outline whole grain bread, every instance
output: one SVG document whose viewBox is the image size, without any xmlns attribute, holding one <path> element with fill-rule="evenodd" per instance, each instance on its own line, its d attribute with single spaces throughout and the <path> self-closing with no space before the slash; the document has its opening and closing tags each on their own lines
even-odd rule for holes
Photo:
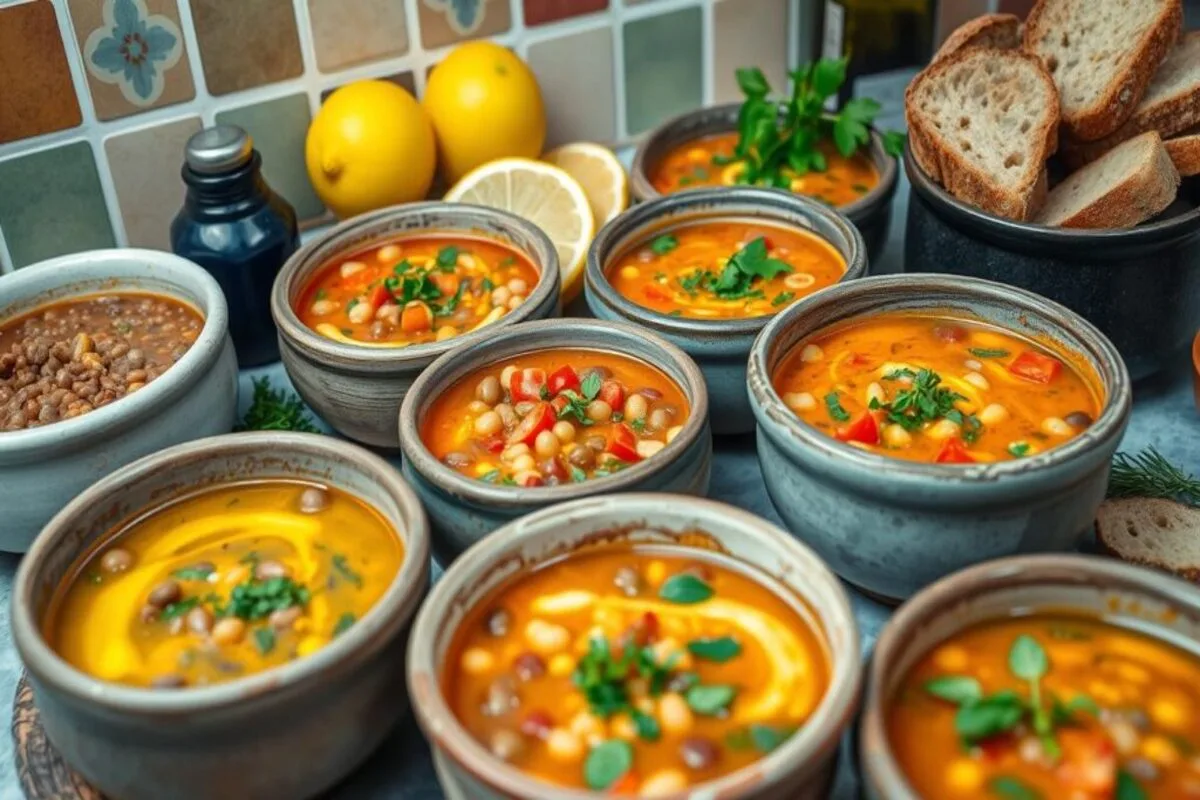
<svg viewBox="0 0 1200 800">
<path fill-rule="evenodd" d="M 1200 129 L 1194 129 L 1174 138 L 1165 141 L 1164 145 L 1175 167 L 1181 176 L 1192 176 L 1200 174 Z"/>
<path fill-rule="evenodd" d="M 1150 131 L 1121 144 L 1099 159 L 1071 174 L 1051 191 L 1035 221 L 1040 224 L 1074 228 L 1129 228 L 1166 209 L 1175 198 L 1180 178 L 1157 132 Z"/>
<path fill-rule="evenodd" d="M 1062 121 L 1070 136 L 1077 141 L 1093 141 L 1114 132 L 1133 114 L 1156 72 L 1178 40 L 1182 25 L 1182 0 L 1039 0 L 1028 16 L 1023 29 L 1023 48 L 1041 58 L 1058 86 L 1062 108 Z"/>
<path fill-rule="evenodd" d="M 1056 150 L 1059 116 L 1057 89 L 1038 59 L 1019 51 L 968 47 L 933 64 L 914 79 L 906 91 L 906 113 L 913 156 L 926 174 L 957 198 L 995 215 L 1025 221 L 1037 212 L 1046 196 L 1045 161 Z"/>
<path fill-rule="evenodd" d="M 934 62 L 959 51 L 972 47 L 988 47 L 998 49 L 1017 49 L 1020 45 L 1020 19 L 1012 14 L 986 14 L 970 20 L 957 28 L 945 41 L 934 57 Z"/>
<path fill-rule="evenodd" d="M 1186 33 L 1172 50 L 1152 80 L 1146 92 L 1128 120 L 1111 134 L 1093 142 L 1077 142 L 1070 138 L 1063 141 L 1063 158 L 1069 166 L 1076 167 L 1096 159 L 1121 142 L 1148 130 L 1157 130 L 1165 141 L 1200 124 L 1200 30 Z"/>
<path fill-rule="evenodd" d="M 1191 581 L 1200 581 L 1200 510 L 1171 500 L 1150 498 L 1107 499 L 1097 512 L 1096 529 L 1098 542 L 1106 552 L 1128 562 L 1169 572 Z"/>
</svg>

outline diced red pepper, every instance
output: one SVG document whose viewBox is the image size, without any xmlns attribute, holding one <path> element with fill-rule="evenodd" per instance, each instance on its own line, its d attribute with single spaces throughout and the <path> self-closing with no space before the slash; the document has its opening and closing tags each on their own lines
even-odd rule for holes
<svg viewBox="0 0 1200 800">
<path fill-rule="evenodd" d="M 499 435 L 495 435 L 481 442 L 481 445 L 488 451 L 492 453 L 500 453 L 505 449 L 506 445 L 503 437 Z"/>
<path fill-rule="evenodd" d="M 545 482 L 541 476 L 530 473 L 523 478 L 520 485 L 526 488 L 536 487 L 545 485 Z"/>
<path fill-rule="evenodd" d="M 653 284 L 648 284 L 643 287 L 643 293 L 649 300 L 665 301 L 670 299 L 670 295 Z"/>
<path fill-rule="evenodd" d="M 935 460 L 938 463 L 975 463 L 975 459 L 971 455 L 960 438 L 955 437 L 946 440 Z"/>
<path fill-rule="evenodd" d="M 835 433 L 837 439 L 846 442 L 858 442 L 870 445 L 877 445 L 880 440 L 878 424 L 873 414 L 866 412 L 861 416 L 847 425 L 838 427 Z"/>
<path fill-rule="evenodd" d="M 639 779 L 635 773 L 631 771 L 625 773 L 609 786 L 607 793 L 617 795 L 631 795 L 636 793 L 639 785 Z"/>
<path fill-rule="evenodd" d="M 1036 383 L 1049 384 L 1058 376 L 1062 369 L 1062 363 L 1057 359 L 1032 351 L 1023 351 L 1008 367 L 1009 371 L 1017 376 Z"/>
<path fill-rule="evenodd" d="M 546 384 L 546 378 L 544 370 L 536 368 L 515 369 L 510 379 L 510 392 L 513 402 L 530 401 L 540 400 L 542 390 Z"/>
<path fill-rule="evenodd" d="M 523 443 L 532 447 L 538 434 L 543 431 L 552 428 L 556 420 L 556 415 L 550 403 L 542 401 L 537 403 L 521 421 L 509 436 L 507 441 L 509 445 Z"/>
<path fill-rule="evenodd" d="M 1062 751 L 1062 755 L 1055 769 L 1055 776 L 1066 789 L 1074 790 L 1078 795 L 1090 797 L 1113 797 L 1117 782 L 1118 762 L 1116 749 L 1108 735 L 1098 730 L 1090 729 L 1064 729 L 1055 733 Z"/>
<path fill-rule="evenodd" d="M 614 380 L 604 380 L 601 385 L 597 398 L 607 403 L 614 412 L 622 411 L 624 407 L 625 397 L 625 391 L 622 385 L 618 382 Z"/>
<path fill-rule="evenodd" d="M 519 725 L 519 729 L 524 735 L 540 739 L 546 738 L 554 726 L 554 721 L 548 712 L 541 710 L 535 710 L 524 716 Z"/>
<path fill-rule="evenodd" d="M 456 275 L 448 273 L 436 272 L 430 276 L 432 280 L 443 296 L 452 296 L 457 292 L 459 279 Z"/>
<path fill-rule="evenodd" d="M 568 364 L 551 373 L 548 379 L 548 388 L 551 395 L 556 395 L 564 391 L 569 390 L 579 392 L 581 385 L 580 380 L 575 370 Z"/>
<path fill-rule="evenodd" d="M 624 423 L 619 423 L 614 426 L 612 437 L 607 444 L 607 451 L 622 461 L 629 463 L 637 462 L 641 459 L 636 450 L 637 437 L 631 428 Z"/>
<path fill-rule="evenodd" d="M 367 301 L 373 310 L 376 310 L 392 299 L 392 295 L 384 285 L 380 284 L 372 288 L 368 294 Z"/>
</svg>

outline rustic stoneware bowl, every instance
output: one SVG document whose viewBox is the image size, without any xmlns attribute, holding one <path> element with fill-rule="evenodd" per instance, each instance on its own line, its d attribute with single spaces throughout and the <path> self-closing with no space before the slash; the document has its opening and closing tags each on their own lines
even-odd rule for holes
<svg viewBox="0 0 1200 800">
<path fill-rule="evenodd" d="M 387 462 L 355 445 L 325 436 L 288 433 L 247 433 L 215 437 L 165 450 L 130 465 L 91 487 L 67 506 L 46 526 L 21 564 L 13 585 L 12 622 L 14 641 L 28 671 L 47 736 L 69 765 L 108 797 L 201 800 L 240 797 L 304 798 L 316 795 L 348 774 L 374 750 L 407 709 L 403 667 L 408 630 L 429 581 L 429 542 L 426 518 L 414 493 Z M 79 672 L 53 653 L 40 630 L 51 596 L 76 558 L 116 525 L 146 510 L 203 487 L 268 478 L 309 480 L 343 489 L 371 505 L 397 530 L 406 551 L 401 569 L 377 604 L 355 625 L 311 656 L 228 683 L 163 692 L 103 682 Z"/>
<path fill-rule="evenodd" d="M 0 321 L 15 318 L 46 304 L 82 295 L 112 292 L 147 292 L 163 295 L 192 306 L 204 317 L 203 329 L 185 356 L 142 390 L 82 416 L 31 429 L 0 433 L 0 507 L 5 521 L 0 526 L 0 551 L 25 552 L 43 525 L 69 501 L 97 479 L 142 456 L 185 441 L 231 431 L 234 423 L 237 397 L 237 363 L 228 332 L 227 304 L 219 286 L 206 271 L 189 261 L 167 253 L 133 249 L 114 249 L 79 253 L 52 259 L 0 277 Z"/>
<path fill-rule="evenodd" d="M 541 229 L 526 220 L 499 210 L 465 204 L 425 202 L 394 206 L 347 220 L 307 244 L 291 257 L 277 276 L 271 295 L 271 311 L 279 330 L 281 359 L 296 390 L 309 406 L 338 432 L 361 443 L 394 452 L 399 446 L 396 410 L 415 378 L 438 357 L 454 348 L 485 342 L 503 328 L 522 322 L 561 314 L 559 263 L 553 244 Z M 324 267 L 357 251 L 405 235 L 427 232 L 478 235 L 502 241 L 527 256 L 541 275 L 525 303 L 486 327 L 444 341 L 394 348 L 371 348 L 336 342 L 317 333 L 299 320 L 293 307 L 306 286 Z"/>
<path fill-rule="evenodd" d="M 800 228 L 821 238 L 837 250 L 847 264 L 841 282 L 852 281 L 867 274 L 867 260 L 861 235 L 842 215 L 814 201 L 780 190 L 752 188 L 726 188 L 689 191 L 663 197 L 631 208 L 603 228 L 590 246 L 585 275 L 586 300 L 593 314 L 600 319 L 628 321 L 671 342 L 696 360 L 703 372 L 711 403 L 713 433 L 721 434 L 749 433 L 755 426 L 746 391 L 746 359 L 755 338 L 774 316 L 713 320 L 672 317 L 644 307 L 621 295 L 606 278 L 609 266 L 629 249 L 663 229 L 698 220 L 736 217 L 758 219 L 787 227 Z"/>
<path fill-rule="evenodd" d="M 679 534 L 703 532 L 731 562 L 768 575 L 806 604 L 826 643 L 831 667 L 831 686 L 811 718 L 779 748 L 753 765 L 672 796 L 673 800 L 814 800 L 827 797 L 839 739 L 856 712 L 861 682 L 858 630 L 846 593 L 839 582 L 813 552 L 776 527 L 740 509 L 712 501 L 673 495 L 647 493 L 587 498 L 547 508 L 510 523 L 468 550 L 439 580 L 419 614 L 410 644 L 407 666 L 409 689 L 418 723 L 433 746 L 435 766 L 449 800 L 598 800 L 608 794 L 553 788 L 496 759 L 459 724 L 444 697 L 439 678 L 456 630 L 473 605 L 518 571 L 547 563 L 599 540 L 675 543 Z"/>
<path fill-rule="evenodd" d="M 1090 324 L 1061 306 L 1024 291 L 976 279 L 929 275 L 876 276 L 825 290 L 782 312 L 760 335 L 750 356 L 749 387 L 758 427 L 758 453 L 769 497 L 791 531 L 812 546 L 840 576 L 884 601 L 898 602 L 941 576 L 981 561 L 1019 553 L 1070 550 L 1092 526 L 1096 510 L 1105 495 L 1111 459 L 1128 423 L 1131 407 L 1130 376 L 1112 344 Z M 1070 441 L 1029 458 L 965 466 L 904 461 L 858 450 L 809 426 L 784 404 L 771 383 L 780 360 L 799 342 L 837 322 L 897 310 L 940 310 L 966 314 L 1019 333 L 1044 337 L 1083 357 L 1104 396 L 1104 408 L 1092 426 Z"/>
<path fill-rule="evenodd" d="M 443 566 L 495 529 L 513 519 L 552 504 L 595 495 L 634 491 L 667 491 L 702 496 L 708 492 L 712 454 L 708 396 L 700 370 L 687 355 L 663 339 L 626 324 L 572 318 L 569 324 L 556 320 L 527 323 L 499 331 L 487 341 L 461 347 L 440 358 L 416 380 L 401 407 L 399 417 L 403 472 L 416 490 L 431 518 L 435 553 Z M 530 488 L 500 485 L 472 479 L 441 463 L 424 445 L 420 436 L 421 423 L 433 403 L 453 382 L 478 369 L 501 360 L 549 348 L 574 348 L 613 352 L 653 364 L 681 387 L 691 412 L 681 432 L 661 452 L 613 475 L 581 482 Z"/>
<path fill-rule="evenodd" d="M 1014 557 L 985 563 L 946 577 L 911 599 L 891 618 L 877 641 L 870 666 L 869 685 L 859 733 L 859 758 L 865 795 L 872 800 L 918 800 L 919 796 L 909 785 L 889 746 L 886 728 L 890 704 L 903 679 L 919 659 L 947 638 L 981 623 L 1041 609 L 1092 616 L 1114 624 L 1128 626 L 1200 656 L 1200 589 L 1173 577 L 1106 558 L 1073 554 Z"/>
<path fill-rule="evenodd" d="M 663 196 L 654 188 L 651 178 L 662 159 L 677 147 L 705 136 L 736 131 L 740 102 L 693 110 L 667 121 L 650 133 L 636 151 L 631 170 L 631 192 L 636 200 L 648 201 Z M 880 255 L 885 244 L 892 214 L 892 204 L 898 181 L 899 169 L 896 158 L 885 153 L 881 135 L 872 128 L 869 154 L 880 175 L 879 183 L 869 192 L 853 203 L 838 207 L 838 211 L 846 216 L 862 234 L 869 260 L 874 260 Z"/>
<path fill-rule="evenodd" d="M 1126 230 L 1078 230 L 1047 227 L 998 218 L 957 200 L 929 179 L 906 151 L 904 165 L 912 187 L 905 240 L 905 270 L 912 272 L 940 272 L 992 280 L 1027 289 L 1064 305 L 1091 322 L 1114 343 L 1135 380 L 1172 366 L 1200 327 L 1200 178 L 1185 178 L 1175 204 L 1153 220 Z"/>
</svg>

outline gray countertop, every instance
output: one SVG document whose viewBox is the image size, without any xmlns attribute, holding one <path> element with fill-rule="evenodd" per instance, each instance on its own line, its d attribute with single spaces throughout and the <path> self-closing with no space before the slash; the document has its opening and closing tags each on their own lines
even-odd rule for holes
<svg viewBox="0 0 1200 800">
<path fill-rule="evenodd" d="M 1169 459 L 1192 472 L 1200 471 L 1200 426 L 1192 399 L 1189 364 L 1182 355 L 1177 368 L 1136 385 L 1134 393 L 1134 414 L 1121 448 L 1129 452 L 1153 445 Z M 368 763 L 331 794 L 338 798 L 398 798 L 402 800 L 436 800 L 442 797 L 431 768 L 428 750 L 411 718 L 392 735 Z M 752 436 L 717 438 L 712 498 L 734 504 L 782 525 L 766 494 Z M 8 617 L 11 582 L 20 557 L 0 553 L 0 697 L 12 698 L 22 668 L 11 640 Z M 903 236 L 909 189 L 904 178 L 897 194 L 888 247 L 878 264 L 872 265 L 872 274 L 901 271 Z M 870 649 L 890 611 L 850 590 L 861 632 L 864 652 Z M 14 766 L 11 737 L 0 737 L 0 798 L 20 797 Z M 290 386 L 280 364 L 242 372 L 240 410 L 249 404 L 251 379 L 267 375 L 275 386 Z M 836 797 L 849 796 L 848 775 L 843 774 Z"/>
</svg>

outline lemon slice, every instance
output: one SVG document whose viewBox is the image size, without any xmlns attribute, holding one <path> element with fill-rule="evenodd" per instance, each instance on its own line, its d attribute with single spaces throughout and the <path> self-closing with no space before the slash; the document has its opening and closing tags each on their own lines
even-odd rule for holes
<svg viewBox="0 0 1200 800">
<path fill-rule="evenodd" d="M 561 168 L 578 181 L 588 198 L 597 228 L 602 227 L 628 208 L 629 201 L 628 182 L 625 170 L 612 151 L 602 145 L 586 142 L 579 142 L 564 145 L 545 154 L 543 160 Z"/>
<path fill-rule="evenodd" d="M 595 222 L 587 196 L 580 184 L 565 171 L 548 163 L 520 158 L 504 158 L 484 164 L 465 175 L 445 194 L 446 201 L 470 203 L 501 209 L 525 218 L 541 228 L 555 245 L 560 263 L 563 302 L 568 303 L 581 291 L 586 254 L 595 232 Z"/>
</svg>

